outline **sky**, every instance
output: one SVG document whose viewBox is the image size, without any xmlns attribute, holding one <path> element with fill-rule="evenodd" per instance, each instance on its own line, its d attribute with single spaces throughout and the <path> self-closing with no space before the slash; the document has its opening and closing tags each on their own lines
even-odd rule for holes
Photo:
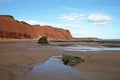
<svg viewBox="0 0 120 80">
<path fill-rule="evenodd" d="M 33 25 L 39 24 L 40 25 L 52 25 L 50 26 L 66 29 L 70 31 L 73 37 L 79 37 L 77 38 L 86 37 L 95 37 L 105 39 L 120 39 L 120 25 L 119 27 L 120 21 L 120 0 L 0 0 L 0 15 L 10 15 L 14 16 L 14 18 L 20 21 L 25 21 L 30 24 Z"/>
</svg>

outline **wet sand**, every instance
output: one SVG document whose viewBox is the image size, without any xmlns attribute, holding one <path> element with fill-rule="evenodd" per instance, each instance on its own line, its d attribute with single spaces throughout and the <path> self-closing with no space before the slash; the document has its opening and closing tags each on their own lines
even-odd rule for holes
<svg viewBox="0 0 120 80">
<path fill-rule="evenodd" d="M 78 71 L 76 76 L 74 75 L 71 77 L 74 77 L 73 80 L 120 80 L 120 51 L 93 51 L 89 52 L 73 51 L 65 51 L 57 49 L 55 48 L 58 46 L 53 46 L 53 44 L 54 44 L 58 45 L 56 43 L 52 43 L 52 46 L 42 46 L 38 44 L 36 40 L 25 40 L 21 41 L 17 40 L 19 41 L 1 41 L 0 44 L 0 80 L 38 80 L 36 79 L 40 80 L 41 78 L 42 77 L 47 75 L 47 77 L 41 79 L 44 80 L 54 80 L 59 78 L 53 78 L 56 76 L 47 74 L 35 75 L 33 74 L 29 75 L 32 70 L 34 65 L 44 64 L 51 56 L 54 56 L 62 54 L 69 54 L 79 56 L 85 59 L 85 62 L 79 64 L 71 68 L 79 70 Z M 61 76 L 62 78 L 58 80 L 70 80 L 68 79 L 64 79 L 64 77 L 65 76 Z M 84 45 L 89 45 L 90 44 L 86 44 Z M 79 78 L 75 78 L 77 76 Z M 92 45 L 94 45 L 93 42 Z M 85 44 L 81 44 L 83 45 Z M 34 77 L 36 78 L 33 78 Z"/>
</svg>

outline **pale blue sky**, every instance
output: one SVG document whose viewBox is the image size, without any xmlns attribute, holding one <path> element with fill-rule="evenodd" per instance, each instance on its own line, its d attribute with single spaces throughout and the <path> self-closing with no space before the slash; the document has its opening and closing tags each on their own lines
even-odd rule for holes
<svg viewBox="0 0 120 80">
<path fill-rule="evenodd" d="M 120 21 L 120 0 L 0 0 L 0 14 L 3 15 L 10 15 L 14 16 L 15 19 L 19 20 L 23 20 L 31 24 L 50 25 L 56 27 L 67 29 L 72 33 L 73 37 L 96 37 L 106 39 L 120 39 L 120 25 L 119 27 Z"/>
</svg>

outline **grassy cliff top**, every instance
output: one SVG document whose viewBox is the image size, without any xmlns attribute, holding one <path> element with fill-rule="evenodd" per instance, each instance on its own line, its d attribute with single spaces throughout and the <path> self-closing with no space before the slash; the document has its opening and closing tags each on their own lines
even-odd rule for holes
<svg viewBox="0 0 120 80">
<path fill-rule="evenodd" d="M 6 17 L 15 18 L 13 16 L 9 15 L 0 15 L 0 17 Z"/>
</svg>

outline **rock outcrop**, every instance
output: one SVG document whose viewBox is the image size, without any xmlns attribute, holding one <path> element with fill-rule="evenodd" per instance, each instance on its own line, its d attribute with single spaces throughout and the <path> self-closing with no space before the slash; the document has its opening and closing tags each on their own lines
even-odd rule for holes
<svg viewBox="0 0 120 80">
<path fill-rule="evenodd" d="M 21 39 L 25 39 L 23 38 L 28 39 L 26 38 L 31 39 L 38 38 L 42 36 L 45 36 L 51 39 L 72 39 L 72 37 L 69 31 L 67 30 L 56 28 L 49 26 L 43 26 L 37 25 L 33 26 L 28 24 L 28 23 L 22 21 L 18 21 L 13 18 L 12 16 L 6 15 L 1 15 L 0 18 L 0 38 L 12 38 Z"/>
<path fill-rule="evenodd" d="M 46 36 L 50 39 L 72 39 L 72 37 L 69 31 L 67 30 L 62 29 L 54 28 L 50 26 L 34 26 L 33 28 L 35 29 L 35 33 L 36 31 L 38 35 L 41 36 Z"/>
</svg>

